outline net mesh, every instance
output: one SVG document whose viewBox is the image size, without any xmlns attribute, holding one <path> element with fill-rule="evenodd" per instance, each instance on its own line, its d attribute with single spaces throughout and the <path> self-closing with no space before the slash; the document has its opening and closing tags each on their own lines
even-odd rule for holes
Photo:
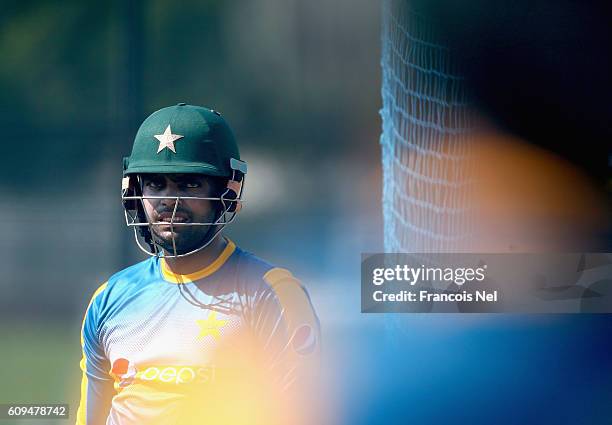
<svg viewBox="0 0 612 425">
<path fill-rule="evenodd" d="M 386 252 L 446 252 L 468 249 L 474 226 L 470 219 L 469 198 L 471 183 L 467 160 L 470 149 L 470 134 L 473 124 L 460 67 L 452 58 L 451 51 L 446 47 L 430 22 L 421 14 L 412 8 L 408 0 L 383 0 L 382 67 L 382 134 L 380 140 L 382 146 L 384 238 Z"/>
</svg>

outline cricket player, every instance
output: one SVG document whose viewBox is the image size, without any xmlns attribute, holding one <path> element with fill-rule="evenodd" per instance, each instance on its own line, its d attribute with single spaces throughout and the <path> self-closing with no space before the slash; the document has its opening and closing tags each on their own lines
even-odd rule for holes
<svg viewBox="0 0 612 425">
<path fill-rule="evenodd" d="M 131 155 L 124 159 L 122 197 L 127 224 L 133 228 L 137 245 L 151 257 L 115 274 L 94 292 L 85 313 L 81 334 L 82 358 L 80 365 L 82 372 L 81 397 L 76 424 L 245 424 L 302 423 L 308 409 L 301 394 L 311 390 L 318 368 L 320 349 L 320 330 L 318 320 L 305 289 L 288 270 L 275 267 L 243 250 L 221 232 L 239 214 L 247 169 L 246 163 L 242 161 L 231 129 L 219 113 L 207 108 L 180 103 L 155 112 L 144 121 L 136 134 Z"/>
</svg>

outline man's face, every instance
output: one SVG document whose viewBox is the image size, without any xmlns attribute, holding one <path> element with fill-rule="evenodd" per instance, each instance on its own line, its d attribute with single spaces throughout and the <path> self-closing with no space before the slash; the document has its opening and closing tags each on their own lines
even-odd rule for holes
<svg viewBox="0 0 612 425">
<path fill-rule="evenodd" d="M 181 225 L 180 223 L 211 223 L 215 220 L 214 201 L 206 200 L 182 199 L 176 204 L 176 197 L 216 197 L 206 176 L 195 174 L 141 174 L 142 183 L 143 201 L 146 214 L 150 223 L 162 223 L 166 222 L 169 224 L 155 224 L 151 226 L 154 238 L 169 254 L 174 254 L 173 239 L 176 246 L 177 254 L 185 253 L 198 248 L 203 244 L 211 226 Z M 171 229 L 170 223 L 176 205 L 176 211 L 174 217 L 173 224 L 179 223 Z M 147 199 L 148 196 L 167 197 L 162 199 Z"/>
</svg>

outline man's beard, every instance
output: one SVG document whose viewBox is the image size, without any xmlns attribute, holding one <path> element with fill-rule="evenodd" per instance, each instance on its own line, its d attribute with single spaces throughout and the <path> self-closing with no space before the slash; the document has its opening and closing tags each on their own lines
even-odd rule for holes
<svg viewBox="0 0 612 425">
<path fill-rule="evenodd" d="M 166 225 L 162 226 L 152 225 L 153 241 L 170 255 L 182 255 L 198 249 L 208 243 L 214 234 L 214 228 L 218 226 L 200 226 L 190 225 L 174 226 L 174 231 L 170 232 L 170 226 Z M 163 231 L 159 228 L 164 227 Z"/>
</svg>

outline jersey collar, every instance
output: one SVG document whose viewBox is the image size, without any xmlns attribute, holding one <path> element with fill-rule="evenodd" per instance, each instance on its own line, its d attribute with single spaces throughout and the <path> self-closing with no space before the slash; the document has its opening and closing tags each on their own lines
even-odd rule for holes
<svg viewBox="0 0 612 425">
<path fill-rule="evenodd" d="M 168 266 L 164 258 L 160 258 L 161 274 L 166 281 L 173 283 L 186 283 L 196 281 L 211 275 L 217 271 L 225 263 L 235 250 L 236 246 L 231 240 L 227 239 L 227 245 L 218 257 L 209 265 L 199 270 L 189 274 L 179 274 L 172 271 Z"/>
</svg>

